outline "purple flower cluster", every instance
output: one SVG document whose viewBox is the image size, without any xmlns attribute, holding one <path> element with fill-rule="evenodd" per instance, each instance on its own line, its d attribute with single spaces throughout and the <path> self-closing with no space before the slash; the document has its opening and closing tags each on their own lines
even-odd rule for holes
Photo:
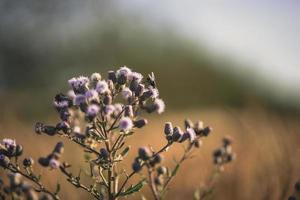
<svg viewBox="0 0 300 200">
<path fill-rule="evenodd" d="M 156 87 L 154 74 L 149 75 L 147 79 L 143 81 L 143 75 L 124 66 L 116 71 L 108 71 L 108 77 L 105 81 L 99 73 L 94 73 L 89 77 L 81 76 L 72 78 L 68 81 L 71 89 L 66 95 L 61 93 L 56 95 L 54 99 L 54 105 L 60 116 L 61 120 L 56 126 L 46 126 L 41 123 L 37 123 L 36 130 L 39 134 L 43 132 L 49 135 L 54 135 L 57 133 L 71 134 L 74 130 L 75 125 L 79 123 L 81 117 L 84 116 L 85 120 L 90 124 L 97 122 L 105 123 L 107 127 L 114 125 L 119 128 L 120 131 L 126 133 L 130 132 L 134 128 L 141 128 L 147 124 L 147 120 L 139 118 L 140 112 L 143 110 L 149 113 L 156 112 L 160 115 L 165 109 L 165 104 L 163 100 L 159 98 L 159 92 Z M 122 97 L 120 101 L 119 95 Z"/>
</svg>

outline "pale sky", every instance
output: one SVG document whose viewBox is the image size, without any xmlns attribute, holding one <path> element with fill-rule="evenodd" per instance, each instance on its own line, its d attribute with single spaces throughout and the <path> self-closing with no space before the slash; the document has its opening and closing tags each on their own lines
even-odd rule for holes
<svg viewBox="0 0 300 200">
<path fill-rule="evenodd" d="M 134 0 L 130 1 L 120 0 L 121 8 L 144 18 L 147 23 L 152 24 L 156 27 L 167 25 L 172 27 L 184 36 L 190 38 L 196 42 L 203 43 L 215 53 L 235 60 L 248 71 L 252 71 L 262 80 L 267 84 L 285 91 L 277 95 L 284 99 L 286 91 L 289 95 L 288 99 L 292 96 L 300 96 L 300 1 L 296 0 L 275 0 L 271 1 L 261 0 L 187 0 L 183 1 L 179 0 L 148 1 L 144 0 Z"/>
</svg>

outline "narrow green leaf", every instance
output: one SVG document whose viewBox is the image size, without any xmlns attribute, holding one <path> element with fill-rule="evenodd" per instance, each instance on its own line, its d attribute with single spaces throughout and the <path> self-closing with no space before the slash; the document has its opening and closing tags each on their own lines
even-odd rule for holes
<svg viewBox="0 0 300 200">
<path fill-rule="evenodd" d="M 131 185 L 125 192 L 121 192 L 120 195 L 120 196 L 124 196 L 132 194 L 141 190 L 141 189 L 144 185 L 144 183 L 145 179 L 142 180 L 135 185 L 133 186 Z"/>
<path fill-rule="evenodd" d="M 132 146 L 127 146 L 121 153 L 122 158 L 123 157 L 127 156 L 129 151 L 131 147 Z"/>
<path fill-rule="evenodd" d="M 179 169 L 180 165 L 178 163 L 175 168 L 173 170 L 171 174 L 171 176 L 175 176 Z"/>
<path fill-rule="evenodd" d="M 57 183 L 55 194 L 56 195 L 59 193 L 61 188 L 59 183 Z"/>
</svg>

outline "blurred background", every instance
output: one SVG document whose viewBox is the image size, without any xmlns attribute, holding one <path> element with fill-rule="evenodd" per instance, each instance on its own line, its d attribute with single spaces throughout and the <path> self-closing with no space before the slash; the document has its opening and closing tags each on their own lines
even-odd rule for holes
<svg viewBox="0 0 300 200">
<path fill-rule="evenodd" d="M 58 118 L 52 104 L 52 99 L 55 94 L 68 89 L 67 79 L 81 74 L 88 76 L 95 71 L 105 75 L 107 71 L 124 65 L 144 74 L 155 72 L 161 95 L 167 105 L 166 113 L 160 116 L 149 117 L 150 125 L 139 135 L 139 139 L 130 142 L 145 145 L 153 141 L 155 146 L 160 146 L 163 142 L 162 127 L 165 121 L 173 121 L 179 125 L 187 116 L 194 120 L 200 119 L 214 128 L 213 135 L 205 140 L 203 148 L 197 157 L 185 165 L 172 186 L 168 199 L 192 198 L 193 191 L 204 182 L 212 168 L 211 150 L 219 146 L 222 136 L 231 135 L 235 140 L 234 146 L 238 156 L 236 162 L 232 163 L 220 178 L 212 199 L 286 199 L 288 194 L 292 193 L 294 182 L 299 178 L 300 164 L 298 157 L 300 150 L 299 122 L 300 100 L 300 2 L 295 0 L 279 1 L 256 0 L 248 1 L 203 0 L 195 1 L 166 0 L 161 2 L 140 0 L 124 1 L 67 0 L 37 1 L 33 0 L 17 1 L 1 0 L 0 8 L 0 137 L 14 137 L 28 148 L 25 153 L 32 154 L 36 157 L 49 151 L 58 139 L 34 136 L 33 125 L 37 121 L 57 122 Z M 81 199 L 85 194 L 74 195 L 75 188 L 65 185 L 68 191 L 63 194 L 65 199 Z M 74 151 L 80 154 L 80 150 L 71 145 L 71 154 L 66 153 L 66 160 L 78 160 L 74 155 Z M 47 179 L 49 186 L 55 188 L 56 179 Z M 52 176 L 54 172 L 40 170 L 41 173 Z M 179 147 L 170 153 L 176 154 L 182 149 Z"/>
</svg>

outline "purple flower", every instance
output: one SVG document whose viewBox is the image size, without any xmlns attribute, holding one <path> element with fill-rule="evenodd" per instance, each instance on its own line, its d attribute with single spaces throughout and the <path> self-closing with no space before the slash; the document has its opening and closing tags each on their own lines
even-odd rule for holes
<svg viewBox="0 0 300 200">
<path fill-rule="evenodd" d="M 122 91 L 121 94 L 124 99 L 127 99 L 132 96 L 132 92 L 129 88 L 125 87 Z"/>
<path fill-rule="evenodd" d="M 121 113 L 123 109 L 123 105 L 119 103 L 115 103 L 117 104 L 114 104 L 114 115 L 117 116 Z"/>
<path fill-rule="evenodd" d="M 18 146 L 17 145 L 15 140 L 7 138 L 6 138 L 2 140 L 2 143 L 6 148 L 10 148 Z"/>
<path fill-rule="evenodd" d="M 157 113 L 160 114 L 164 112 L 165 110 L 165 104 L 163 100 L 161 99 L 155 99 L 154 103 Z"/>
<path fill-rule="evenodd" d="M 141 73 L 133 72 L 131 74 L 130 72 L 129 79 L 129 80 L 133 80 L 139 83 L 140 83 L 143 78 L 143 75 Z"/>
<path fill-rule="evenodd" d="M 124 77 L 129 77 L 130 76 L 132 72 L 131 69 L 127 68 L 129 67 L 123 66 L 125 67 L 121 67 L 118 71 L 117 69 L 117 77 L 121 76 L 122 75 L 126 76 Z"/>
<path fill-rule="evenodd" d="M 108 116 L 109 116 L 114 112 L 115 108 L 113 105 L 106 105 L 104 108 L 104 113 Z"/>
<path fill-rule="evenodd" d="M 85 94 L 86 99 L 89 101 L 94 101 L 99 102 L 99 96 L 97 91 L 92 89 L 93 90 L 88 90 Z"/>
<path fill-rule="evenodd" d="M 96 86 L 96 91 L 101 94 L 103 94 L 109 91 L 108 85 L 106 81 L 99 81 Z"/>
<path fill-rule="evenodd" d="M 133 128 L 133 124 L 132 120 L 128 117 L 124 117 L 120 120 L 119 125 L 119 127 L 121 131 L 127 132 L 131 130 Z"/>
<path fill-rule="evenodd" d="M 69 102 L 67 101 L 54 101 L 54 105 L 55 107 L 60 109 L 67 108 L 69 106 Z"/>
<path fill-rule="evenodd" d="M 79 77 L 75 78 L 77 77 L 75 77 L 71 79 L 68 81 L 70 85 L 73 89 L 75 91 L 79 91 L 85 87 L 89 83 L 89 79 L 87 77 L 81 76 Z"/>
<path fill-rule="evenodd" d="M 91 118 L 95 118 L 97 114 L 98 114 L 100 109 L 98 105 L 93 104 L 89 106 L 88 105 L 87 111 L 86 113 L 87 117 Z"/>
<path fill-rule="evenodd" d="M 86 103 L 86 99 L 85 95 L 79 94 L 77 95 L 76 96 L 74 100 L 74 104 L 78 106 L 82 104 Z"/>
<path fill-rule="evenodd" d="M 60 162 L 57 160 L 53 158 L 51 159 L 50 159 L 49 163 L 49 167 L 52 169 L 58 169 L 60 165 Z"/>
</svg>

